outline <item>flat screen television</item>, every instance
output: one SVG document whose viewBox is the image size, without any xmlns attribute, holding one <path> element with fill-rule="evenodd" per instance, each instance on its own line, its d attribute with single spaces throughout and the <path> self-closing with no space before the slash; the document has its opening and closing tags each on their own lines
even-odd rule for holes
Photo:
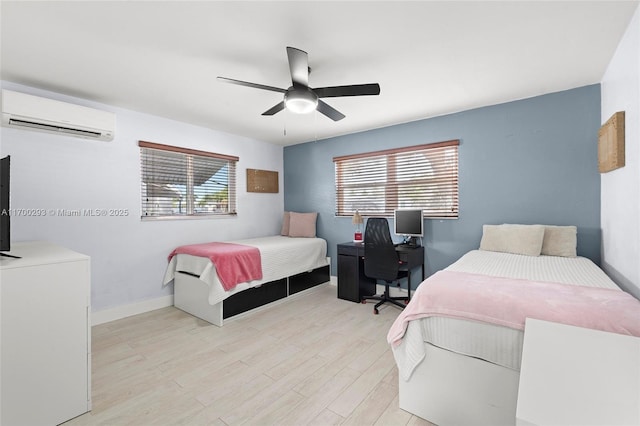
<svg viewBox="0 0 640 426">
<path fill-rule="evenodd" d="M 417 239 L 419 237 L 423 237 L 424 233 L 423 209 L 408 209 L 398 209 L 394 210 L 394 232 L 396 235 L 405 237 L 405 242 L 413 246 L 418 246 Z"/>
<path fill-rule="evenodd" d="M 10 180 L 9 182 L 10 174 L 10 155 L 0 159 L 0 251 L 10 251 Z"/>
</svg>

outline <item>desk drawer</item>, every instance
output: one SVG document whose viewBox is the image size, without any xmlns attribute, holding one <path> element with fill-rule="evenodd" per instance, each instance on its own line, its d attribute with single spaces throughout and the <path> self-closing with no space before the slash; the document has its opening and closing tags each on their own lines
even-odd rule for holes
<svg viewBox="0 0 640 426">
<path fill-rule="evenodd" d="M 358 249 L 359 247 L 355 246 L 348 246 L 338 245 L 338 255 L 357 256 L 358 254 Z M 364 250 L 362 249 L 364 248 L 360 247 L 361 250 Z"/>
</svg>

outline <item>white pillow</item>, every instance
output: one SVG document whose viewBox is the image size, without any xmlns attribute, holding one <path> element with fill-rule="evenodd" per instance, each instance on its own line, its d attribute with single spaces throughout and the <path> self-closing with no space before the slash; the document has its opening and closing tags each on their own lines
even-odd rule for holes
<svg viewBox="0 0 640 426">
<path fill-rule="evenodd" d="M 563 226 L 545 225 L 545 229 L 543 242 L 541 252 L 542 255 L 569 257 L 577 257 L 577 226 Z"/>
<path fill-rule="evenodd" d="M 544 237 L 545 226 L 539 225 L 531 225 L 503 224 L 501 225 L 483 225 L 483 234 L 480 245 L 480 250 L 492 251 L 534 256 L 540 256 Z"/>
</svg>

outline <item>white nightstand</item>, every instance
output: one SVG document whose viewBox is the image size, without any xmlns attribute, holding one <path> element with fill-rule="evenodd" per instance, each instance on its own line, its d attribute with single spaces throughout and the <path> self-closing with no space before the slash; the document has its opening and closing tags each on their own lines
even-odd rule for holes
<svg viewBox="0 0 640 426">
<path fill-rule="evenodd" d="M 543 425 L 640 425 L 640 338 L 531 319 L 527 319 L 526 323 L 516 416 L 516 424 L 522 426 Z"/>
</svg>

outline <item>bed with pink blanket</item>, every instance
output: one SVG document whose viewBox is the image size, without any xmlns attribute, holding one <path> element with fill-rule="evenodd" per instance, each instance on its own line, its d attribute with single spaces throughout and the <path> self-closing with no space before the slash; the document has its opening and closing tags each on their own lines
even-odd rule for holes
<svg viewBox="0 0 640 426">
<path fill-rule="evenodd" d="M 565 256 L 513 254 L 505 251 L 490 251 L 490 244 L 484 244 L 485 249 L 470 251 L 444 270 L 436 273 L 421 283 L 409 304 L 396 320 L 387 336 L 399 369 L 399 403 L 401 408 L 441 426 L 450 424 L 495 425 L 514 425 L 525 321 L 528 317 L 592 328 L 623 334 L 640 335 L 640 302 L 620 289 L 603 271 L 587 258 L 575 256 L 575 238 L 574 253 Z"/>
<path fill-rule="evenodd" d="M 256 238 L 223 242 L 210 242 L 185 245 L 175 248 L 168 256 L 168 264 L 164 279 L 164 285 L 174 282 L 174 305 L 183 310 L 220 327 L 226 318 L 289 296 L 322 283 L 329 281 L 329 262 L 327 258 L 327 245 L 325 240 L 320 238 L 295 238 L 284 236 L 269 236 Z"/>
</svg>

